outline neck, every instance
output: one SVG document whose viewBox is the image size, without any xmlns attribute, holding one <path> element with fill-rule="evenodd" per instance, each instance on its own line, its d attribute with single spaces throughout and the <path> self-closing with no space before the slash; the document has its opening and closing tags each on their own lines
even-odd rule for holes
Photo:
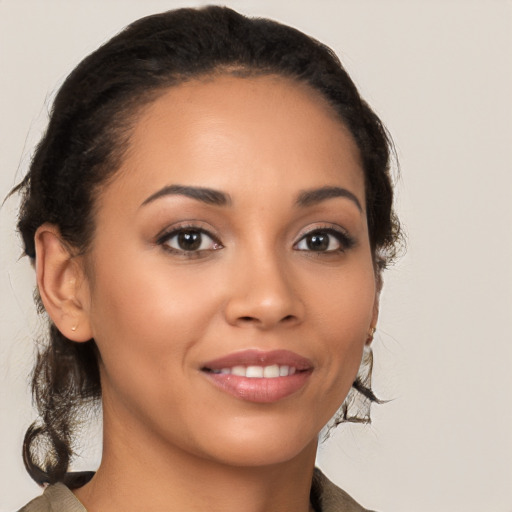
<svg viewBox="0 0 512 512">
<path fill-rule="evenodd" d="M 245 467 L 233 466 L 194 456 L 176 447 L 152 440 L 145 432 L 138 436 L 132 425 L 129 431 L 114 429 L 116 435 L 108 435 L 112 430 L 106 417 L 104 423 L 104 443 L 102 463 L 96 474 L 89 483 L 74 492 L 89 512 L 122 512 L 149 510 L 156 512 L 174 510 L 225 512 L 237 511 L 252 512 L 307 512 L 311 510 L 309 496 L 316 452 L 316 440 L 312 441 L 304 450 L 291 460 L 272 464 Z"/>
</svg>

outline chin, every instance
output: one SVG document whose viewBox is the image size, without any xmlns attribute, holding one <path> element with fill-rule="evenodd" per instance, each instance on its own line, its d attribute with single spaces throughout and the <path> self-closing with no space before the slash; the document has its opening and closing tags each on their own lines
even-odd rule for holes
<svg viewBox="0 0 512 512">
<path fill-rule="evenodd" d="M 311 455 L 313 461 L 315 456 L 318 438 L 318 432 L 308 433 L 299 422 L 294 425 L 284 425 L 279 429 L 275 422 L 268 421 L 258 429 L 257 426 L 226 430 L 214 436 L 214 440 L 209 448 L 204 446 L 205 451 L 209 452 L 209 457 L 227 465 L 238 467 L 260 467 L 280 464 L 302 457 Z"/>
</svg>

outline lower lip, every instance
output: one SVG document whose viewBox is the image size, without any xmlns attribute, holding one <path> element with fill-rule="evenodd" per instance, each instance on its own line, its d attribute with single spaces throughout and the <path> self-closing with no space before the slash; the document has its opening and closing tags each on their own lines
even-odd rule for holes
<svg viewBox="0 0 512 512">
<path fill-rule="evenodd" d="M 311 374 L 311 371 L 302 371 L 290 376 L 271 378 L 250 378 L 228 374 L 204 373 L 214 385 L 231 395 L 246 401 L 258 403 L 269 403 L 276 402 L 289 396 L 299 391 L 305 385 Z"/>
</svg>

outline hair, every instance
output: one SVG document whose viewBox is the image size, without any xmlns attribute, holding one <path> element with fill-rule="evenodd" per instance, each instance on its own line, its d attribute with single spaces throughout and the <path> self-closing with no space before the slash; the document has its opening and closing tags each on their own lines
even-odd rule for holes
<svg viewBox="0 0 512 512">
<path fill-rule="evenodd" d="M 146 17 L 134 22 L 82 61 L 67 78 L 55 98 L 46 132 L 36 149 L 28 174 L 15 190 L 23 193 L 18 225 L 23 240 L 25 253 L 34 261 L 35 255 L 34 234 L 42 223 L 52 223 L 59 228 L 63 240 L 80 252 L 86 252 L 94 236 L 95 198 L 118 168 L 129 143 L 131 130 L 141 110 L 171 87 L 196 78 L 218 74 L 233 74 L 241 76 L 278 75 L 309 85 L 327 100 L 352 135 L 360 151 L 364 173 L 369 235 L 379 287 L 381 272 L 394 258 L 400 236 L 399 224 L 393 211 L 393 194 L 390 165 L 393 148 L 390 138 L 377 116 L 359 95 L 356 87 L 331 49 L 297 30 L 267 19 L 248 18 L 226 7 L 211 6 L 198 9 L 185 8 Z M 72 455 L 72 446 L 79 413 L 88 403 L 95 403 L 101 396 L 97 348 L 93 339 L 85 343 L 74 343 L 61 334 L 49 319 L 48 338 L 39 351 L 32 378 L 32 391 L 39 418 L 27 430 L 23 446 L 24 462 L 31 477 L 39 483 L 53 483 L 64 480 Z M 371 354 L 363 360 L 366 371 L 360 372 L 335 421 L 369 421 L 369 404 L 377 400 L 371 389 Z M 357 407 L 356 415 L 350 413 L 351 404 L 363 401 Z M 37 298 L 40 312 L 45 310 Z"/>
</svg>

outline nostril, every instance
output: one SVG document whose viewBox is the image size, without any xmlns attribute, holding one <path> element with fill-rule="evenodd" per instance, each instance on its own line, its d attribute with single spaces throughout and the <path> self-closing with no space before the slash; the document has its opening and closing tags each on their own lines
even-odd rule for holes
<svg viewBox="0 0 512 512">
<path fill-rule="evenodd" d="M 238 319 L 243 323 L 252 323 L 257 322 L 255 323 L 260 323 L 260 321 L 257 317 L 247 316 L 242 316 Z M 287 315 L 281 319 L 280 322 L 285 323 L 289 323 L 294 321 L 296 317 L 293 315 Z"/>
<path fill-rule="evenodd" d="M 242 316 L 238 318 L 240 319 L 239 320 L 246 323 L 253 322 L 257 322 L 258 320 L 257 318 L 250 316 Z M 296 318 L 295 317 L 294 315 L 287 315 L 281 319 L 281 322 L 285 322 L 287 323 L 292 321 Z"/>
</svg>

